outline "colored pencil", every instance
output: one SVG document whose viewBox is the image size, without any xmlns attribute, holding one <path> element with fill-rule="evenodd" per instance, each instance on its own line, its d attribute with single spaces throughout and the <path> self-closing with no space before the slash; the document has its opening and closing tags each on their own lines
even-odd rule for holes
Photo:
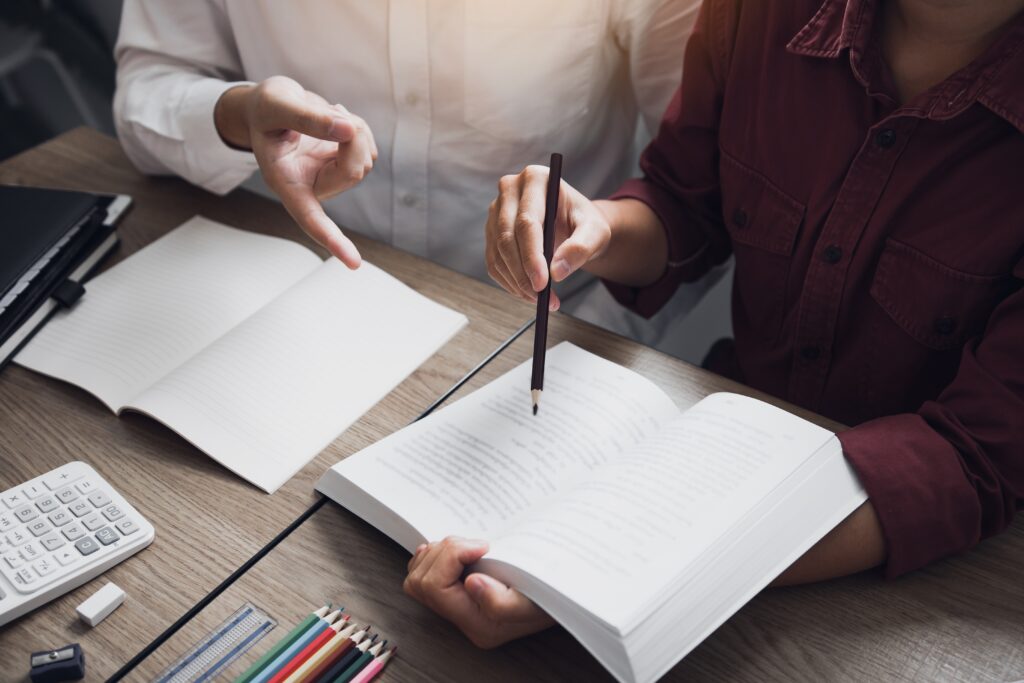
<svg viewBox="0 0 1024 683">
<path fill-rule="evenodd" d="M 382 655 L 373 659 L 370 663 L 353 678 L 351 679 L 351 683 L 368 683 L 378 675 L 384 668 L 397 651 L 397 647 L 393 647 Z"/>
<path fill-rule="evenodd" d="M 278 656 L 281 652 L 292 644 L 316 622 L 322 619 L 330 609 L 330 602 L 310 614 L 297 625 L 239 677 L 235 679 L 234 683 L 247 683 L 258 674 L 261 669 L 269 662 Z"/>
<path fill-rule="evenodd" d="M 552 286 L 550 268 L 553 255 L 555 225 L 560 189 L 562 162 L 562 154 L 555 153 L 551 155 L 546 201 L 545 214 L 543 224 L 543 252 L 548 272 L 548 278 L 546 286 L 538 296 L 537 303 L 531 383 L 531 396 L 534 416 L 537 412 L 543 387 L 550 299 Z"/>
<path fill-rule="evenodd" d="M 340 613 L 336 611 L 328 615 L 308 628 L 303 634 L 271 661 L 255 676 L 251 679 L 251 683 L 266 683 L 297 654 L 324 631 L 331 631 L 330 626 L 337 618 Z"/>
<path fill-rule="evenodd" d="M 326 683 L 338 683 L 349 680 L 371 660 L 373 656 L 366 651 L 373 645 L 373 640 L 367 640 L 360 644 L 358 648 L 350 652 L 343 660 L 351 658 L 345 667 L 336 672 L 333 670 L 328 674 L 334 676 L 333 678 L 325 677 L 322 680 Z"/>
<path fill-rule="evenodd" d="M 330 683 L 349 668 L 353 662 L 361 656 L 373 643 L 373 638 L 369 638 L 357 643 L 336 661 L 324 672 L 318 675 L 315 683 Z"/>
<path fill-rule="evenodd" d="M 286 679 L 285 683 L 310 683 L 315 680 L 346 653 L 355 647 L 366 636 L 368 627 L 356 632 L 358 626 L 352 625 L 339 633 L 311 656 Z"/>
<path fill-rule="evenodd" d="M 346 614 L 342 619 L 333 624 L 319 634 L 304 648 L 297 653 L 269 679 L 268 683 L 283 683 L 287 678 L 320 649 L 346 627 L 349 618 Z"/>
</svg>

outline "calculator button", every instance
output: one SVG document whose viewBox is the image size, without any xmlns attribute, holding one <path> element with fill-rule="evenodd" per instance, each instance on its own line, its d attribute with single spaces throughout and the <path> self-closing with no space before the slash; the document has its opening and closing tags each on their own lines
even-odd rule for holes
<svg viewBox="0 0 1024 683">
<path fill-rule="evenodd" d="M 79 482 L 75 485 L 77 490 L 83 495 L 88 495 L 92 493 L 95 488 L 95 484 L 90 480 L 86 480 Z"/>
<path fill-rule="evenodd" d="M 115 505 L 110 505 L 103 510 L 103 515 L 110 521 L 115 521 L 123 517 L 124 517 L 124 513 Z"/>
<path fill-rule="evenodd" d="M 139 526 L 131 519 L 125 518 L 115 523 L 116 528 L 122 533 L 120 534 L 127 536 L 139 530 Z"/>
<path fill-rule="evenodd" d="M 94 531 L 107 523 L 96 513 L 93 513 L 82 519 L 82 522 L 88 531 Z"/>
<path fill-rule="evenodd" d="M 0 533 L 8 531 L 14 527 L 17 523 L 14 518 L 10 515 L 5 513 L 0 513 Z"/>
<path fill-rule="evenodd" d="M 27 567 L 23 567 L 16 572 L 15 577 L 15 583 L 24 586 L 26 586 L 32 583 L 36 580 L 35 576 Z"/>
<path fill-rule="evenodd" d="M 75 552 L 69 547 L 68 548 L 64 548 L 54 553 L 54 557 L 58 564 L 62 566 L 66 566 L 77 560 L 80 555 Z"/>
<path fill-rule="evenodd" d="M 79 496 L 78 492 L 71 486 L 65 486 L 57 491 L 55 494 L 60 501 L 65 504 L 69 504 Z"/>
<path fill-rule="evenodd" d="M 40 577 L 46 576 L 54 571 L 57 567 L 56 563 L 49 558 L 44 558 L 33 564 L 33 568 Z"/>
<path fill-rule="evenodd" d="M 14 514 L 22 523 L 26 523 L 38 517 L 39 515 L 38 511 L 31 505 L 24 505 L 15 510 Z"/>
<path fill-rule="evenodd" d="M 95 552 L 100 548 L 99 544 L 91 537 L 84 537 L 76 542 L 75 546 L 81 555 L 89 555 Z"/>
<path fill-rule="evenodd" d="M 9 551 L 3 555 L 4 562 L 10 569 L 15 569 L 22 565 L 23 561 L 17 552 L 13 551 Z"/>
<path fill-rule="evenodd" d="M 102 491 L 95 491 L 87 497 L 89 501 L 94 507 L 98 508 L 103 507 L 112 503 L 108 495 Z"/>
<path fill-rule="evenodd" d="M 22 493 L 29 499 L 33 499 L 47 492 L 43 485 L 39 483 L 28 485 L 22 489 Z"/>
<path fill-rule="evenodd" d="M 9 509 L 13 509 L 25 503 L 27 498 L 23 494 L 16 492 L 10 492 L 2 495 L 2 499 L 4 503 Z"/>
<path fill-rule="evenodd" d="M 26 561 L 30 562 L 39 558 L 42 554 L 34 543 L 28 543 L 20 547 L 19 551 L 22 558 Z"/>
<path fill-rule="evenodd" d="M 46 496 L 45 498 L 41 498 L 36 501 L 36 506 L 44 515 L 48 512 L 52 512 L 61 506 L 57 501 L 57 499 L 52 496 Z"/>
<path fill-rule="evenodd" d="M 80 517 L 92 511 L 92 507 L 84 500 L 78 500 L 70 505 L 68 509 L 77 517 Z"/>
<path fill-rule="evenodd" d="M 29 524 L 27 527 L 32 534 L 36 537 L 42 536 L 51 530 L 52 528 L 45 519 L 40 519 Z"/>
<path fill-rule="evenodd" d="M 17 546 L 22 544 L 29 540 L 28 536 L 23 530 L 18 529 L 7 534 L 6 538 L 9 544 L 13 546 Z"/>
<path fill-rule="evenodd" d="M 45 485 L 51 490 L 55 490 L 73 482 L 81 477 L 82 473 L 72 469 L 52 472 L 44 476 L 42 480 Z"/>
<path fill-rule="evenodd" d="M 119 540 L 119 536 L 117 534 L 111 527 L 105 527 L 96 532 L 95 537 L 104 545 L 109 545 Z"/>
<path fill-rule="evenodd" d="M 49 515 L 48 520 L 55 526 L 61 526 L 70 522 L 74 518 L 65 510 L 59 510 Z"/>
<path fill-rule="evenodd" d="M 74 541 L 83 536 L 85 532 L 81 525 L 76 522 L 64 527 L 62 530 L 63 535 L 70 541 Z"/>
<path fill-rule="evenodd" d="M 40 539 L 43 546 L 47 551 L 53 551 L 65 544 L 64 539 L 56 533 L 52 533 Z"/>
</svg>

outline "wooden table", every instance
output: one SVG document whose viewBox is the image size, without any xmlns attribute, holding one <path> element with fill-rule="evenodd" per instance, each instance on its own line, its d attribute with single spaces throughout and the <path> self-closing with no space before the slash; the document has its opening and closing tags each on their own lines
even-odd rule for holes
<svg viewBox="0 0 1024 683">
<path fill-rule="evenodd" d="M 666 675 L 665 681 L 1013 681 L 1024 678 L 1024 583 L 1020 569 L 1024 556 L 1024 524 L 1018 522 L 1009 533 L 987 542 L 969 555 L 940 563 L 895 581 L 883 581 L 875 572 L 818 585 L 767 590 L 752 601 Z M 402 593 L 401 585 L 408 556 L 405 551 L 348 511 L 331 503 L 316 513 L 137 669 L 137 680 L 148 680 L 248 600 L 279 618 L 285 627 L 227 670 L 238 675 L 291 626 L 322 601 L 331 600 L 400 645 L 400 654 L 388 668 L 385 681 L 595 681 L 612 679 L 565 630 L 555 628 L 492 651 L 476 650 L 456 629 Z M 550 344 L 565 340 L 633 369 L 659 384 L 682 409 L 715 391 L 735 391 L 790 406 L 625 339 L 558 314 L 552 320 Z M 532 356 L 532 334 L 525 334 L 494 359 L 453 396 L 453 400 L 480 387 Z M 824 426 L 839 427 L 804 411 L 794 410 Z"/>
<path fill-rule="evenodd" d="M 214 462 L 177 435 L 148 418 L 129 413 L 118 419 L 85 391 L 11 365 L 0 374 L 0 491 L 76 458 L 89 462 L 157 527 L 156 539 L 150 547 L 92 582 L 0 629 L 0 681 L 21 680 L 27 672 L 28 652 L 79 641 L 88 654 L 89 680 L 101 680 L 117 669 L 315 501 L 314 480 L 334 462 L 408 423 L 533 316 L 533 308 L 501 295 L 495 288 L 379 243 L 352 236 L 364 257 L 430 298 L 465 314 L 470 322 L 464 330 L 272 496 L 266 494 Z M 79 129 L 0 164 L 0 183 L 126 193 L 137 202 L 120 227 L 122 246 L 106 266 L 110 266 L 197 213 L 236 227 L 294 239 L 312 246 L 278 204 L 241 190 L 221 199 L 173 178 L 146 178 L 134 170 L 115 140 L 88 129 Z M 128 600 L 97 629 L 82 626 L 75 618 L 74 608 L 109 580 L 125 589 Z"/>
<path fill-rule="evenodd" d="M 60 449 L 94 447 L 93 463 L 159 525 L 157 543 L 107 576 L 128 588 L 129 602 L 93 632 L 71 623 L 73 606 L 94 588 L 81 589 L 0 631 L 0 680 L 19 679 L 23 654 L 38 645 L 79 639 L 90 653 L 91 681 L 108 674 L 312 501 L 312 481 L 325 467 L 406 423 L 459 376 L 473 360 L 482 358 L 532 312 L 480 285 L 381 246 L 359 241 L 364 254 L 428 295 L 470 315 L 471 326 L 273 497 L 260 494 L 146 418 L 114 418 L 83 393 L 16 368 L 0 376 L 0 487 L 61 463 Z M 1024 523 L 1018 522 L 1009 532 L 962 557 L 949 560 L 890 583 L 872 573 L 814 586 L 766 590 L 712 635 L 669 674 L 665 680 L 904 680 L 1011 681 L 1024 678 Z M 474 649 L 455 629 L 401 593 L 407 554 L 382 535 L 333 503 L 315 513 L 129 675 L 128 680 L 146 681 L 244 602 L 253 601 L 283 625 L 231 670 L 236 673 L 321 600 L 334 600 L 399 643 L 402 653 L 388 669 L 385 681 L 441 681 L 608 680 L 607 674 L 565 631 L 556 628 L 490 652 Z M 131 171 L 111 141 L 80 131 L 0 167 L 0 180 L 105 187 L 133 193 L 141 204 L 127 225 L 128 252 L 197 211 L 230 224 L 295 234 L 278 209 L 240 193 L 220 201 L 175 181 L 143 180 Z M 629 341 L 558 314 L 552 320 L 550 343 L 567 340 L 648 376 L 684 407 L 719 389 L 758 394 Z M 526 334 L 487 364 L 455 396 L 474 390 L 530 357 L 532 334 Z M 217 492 L 233 500 L 229 508 L 240 513 L 219 527 Z M 133 477 L 114 476 L 122 462 L 132 466 Z M 88 171 L 87 179 L 72 179 L 68 167 Z M 182 520 L 185 529 L 168 529 L 168 519 Z M 191 542 L 197 528 L 204 537 L 203 548 Z M 162 227 L 136 238 L 149 225 Z M 165 477 L 170 486 L 151 488 Z"/>
</svg>

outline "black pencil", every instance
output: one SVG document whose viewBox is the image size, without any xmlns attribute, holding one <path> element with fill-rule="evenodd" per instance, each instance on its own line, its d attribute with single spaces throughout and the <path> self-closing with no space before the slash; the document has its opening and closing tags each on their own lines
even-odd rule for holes
<svg viewBox="0 0 1024 683">
<path fill-rule="evenodd" d="M 538 297 L 535 330 L 531 388 L 531 396 L 533 407 L 533 415 L 537 414 L 543 386 L 550 298 L 552 285 L 550 269 L 553 254 L 555 225 L 560 190 L 562 155 L 554 152 L 551 156 L 543 228 L 543 251 L 548 273 L 548 282 Z"/>
</svg>

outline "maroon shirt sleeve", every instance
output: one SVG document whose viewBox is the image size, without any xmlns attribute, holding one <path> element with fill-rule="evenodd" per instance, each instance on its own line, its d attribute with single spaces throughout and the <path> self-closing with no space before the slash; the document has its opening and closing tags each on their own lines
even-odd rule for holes
<svg viewBox="0 0 1024 683">
<path fill-rule="evenodd" d="M 655 283 L 637 289 L 605 280 L 606 286 L 617 301 L 647 318 L 653 315 L 669 300 L 680 283 L 696 281 L 711 268 L 727 259 L 732 249 L 723 223 L 718 173 L 718 127 L 722 97 L 722 78 L 726 56 L 722 46 L 721 15 L 729 3 L 704 3 L 694 31 L 687 46 L 682 84 L 671 100 L 656 137 L 642 155 L 640 165 L 645 177 L 628 181 L 610 198 L 615 199 L 631 198 L 644 202 L 656 213 L 665 229 L 669 249 L 667 269 Z M 688 163 L 678 164 L 676 159 L 686 159 Z"/>
<path fill-rule="evenodd" d="M 996 308 L 982 337 L 967 344 L 956 377 L 935 400 L 926 402 L 917 413 L 880 417 L 839 434 L 846 456 L 856 470 L 880 519 L 888 549 L 887 576 L 897 576 L 950 554 L 960 552 L 1007 528 L 1024 495 L 1024 365 L 1020 360 L 1024 342 L 1024 289 L 1019 289 Z M 1024 260 L 1013 273 L 1018 280 L 1024 280 Z"/>
</svg>

